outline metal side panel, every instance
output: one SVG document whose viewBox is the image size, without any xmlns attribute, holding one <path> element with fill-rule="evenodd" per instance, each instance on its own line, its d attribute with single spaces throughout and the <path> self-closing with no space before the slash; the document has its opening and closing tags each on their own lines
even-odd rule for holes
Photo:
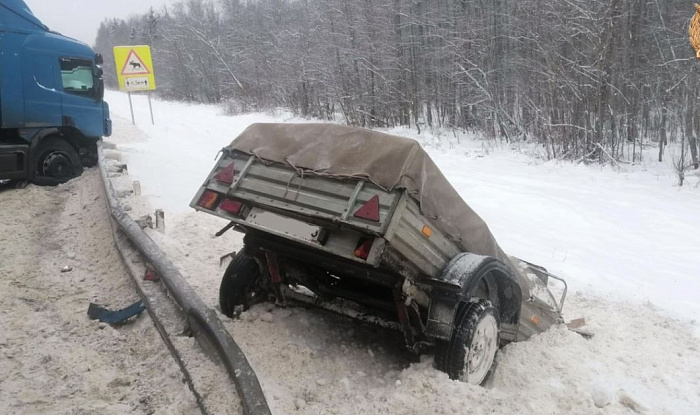
<svg viewBox="0 0 700 415">
<path fill-rule="evenodd" d="M 412 198 L 408 196 L 406 206 L 402 212 L 394 231 L 388 238 L 390 245 L 404 257 L 415 265 L 427 276 L 437 278 L 449 261 L 461 252 L 455 243 L 449 240 L 420 213 L 417 202 Z M 424 226 L 430 227 L 430 236 L 423 233 Z"/>
<path fill-rule="evenodd" d="M 230 195 L 235 198 L 254 201 L 258 203 L 288 210 L 298 211 L 299 213 L 317 215 L 330 218 L 339 217 L 347 204 L 347 200 L 333 194 L 320 191 L 314 187 L 313 179 L 305 178 L 303 189 L 293 185 L 270 180 L 266 177 L 256 177 L 249 175 L 242 179 L 237 189 Z M 339 191 L 343 186 L 338 186 Z"/>
<path fill-rule="evenodd" d="M 209 189 L 222 193 L 226 193 L 229 197 L 250 202 L 258 206 L 271 208 L 278 211 L 288 211 L 298 215 L 348 225 L 356 229 L 382 235 L 388 225 L 402 191 L 387 192 L 371 183 L 362 180 L 331 178 L 297 171 L 288 166 L 277 164 L 266 164 L 259 160 L 233 151 L 232 156 L 237 174 L 233 184 L 228 188 L 211 179 L 215 173 L 221 170 L 227 158 L 223 158 L 209 176 L 205 185 Z M 375 196 L 379 199 L 379 221 L 373 221 L 355 217 L 354 213 Z M 247 167 L 245 164 L 248 160 L 252 160 Z"/>
<path fill-rule="evenodd" d="M 523 299 L 519 324 L 516 341 L 520 341 L 525 340 L 534 334 L 545 332 L 550 327 L 555 324 L 562 322 L 561 316 L 556 309 L 535 297 L 528 299 Z"/>
<path fill-rule="evenodd" d="M 355 226 L 371 228 L 382 234 L 386 232 L 401 195 L 403 191 L 400 192 L 396 191 L 389 193 L 370 182 L 365 181 L 356 198 L 352 203 L 347 221 Z M 379 202 L 379 223 L 352 216 L 375 196 L 378 196 Z"/>
</svg>

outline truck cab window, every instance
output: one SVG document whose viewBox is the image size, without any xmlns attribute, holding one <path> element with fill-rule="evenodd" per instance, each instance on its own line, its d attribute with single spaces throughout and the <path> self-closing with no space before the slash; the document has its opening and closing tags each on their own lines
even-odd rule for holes
<svg viewBox="0 0 700 415">
<path fill-rule="evenodd" d="M 63 90 L 67 93 L 88 97 L 94 97 L 94 82 L 92 62 L 88 60 L 71 58 L 59 58 Z"/>
</svg>

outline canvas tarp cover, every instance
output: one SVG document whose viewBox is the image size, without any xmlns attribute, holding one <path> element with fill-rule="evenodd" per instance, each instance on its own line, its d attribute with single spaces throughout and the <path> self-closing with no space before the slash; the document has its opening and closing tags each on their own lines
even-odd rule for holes
<svg viewBox="0 0 700 415">
<path fill-rule="evenodd" d="M 329 124 L 260 123 L 251 125 L 232 142 L 228 148 L 250 154 L 264 160 L 286 164 L 294 168 L 321 175 L 349 178 L 360 178 L 368 180 L 388 191 L 404 189 L 419 202 L 422 214 L 433 220 L 443 233 L 455 241 L 467 252 L 499 258 L 520 278 L 520 274 L 500 248 L 484 221 L 475 213 L 459 195 L 429 156 L 415 140 L 360 128 Z"/>
</svg>

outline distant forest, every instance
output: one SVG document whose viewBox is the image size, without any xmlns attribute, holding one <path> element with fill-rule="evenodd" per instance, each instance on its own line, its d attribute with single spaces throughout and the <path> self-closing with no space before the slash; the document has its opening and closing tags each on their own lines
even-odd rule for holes
<svg viewBox="0 0 700 415">
<path fill-rule="evenodd" d="M 638 161 L 643 147 L 659 146 L 659 161 L 668 142 L 684 143 L 681 162 L 697 169 L 700 118 L 698 65 L 688 39 L 688 24 L 694 12 L 692 1 L 662 0 L 190 0 L 125 20 L 110 19 L 101 23 L 95 48 L 105 55 L 105 69 L 110 86 L 116 87 L 111 48 L 116 45 L 145 44 L 153 47 L 159 96 L 170 99 L 210 103 L 226 103 L 231 110 L 248 111 L 283 106 L 300 115 L 338 121 L 367 128 L 405 126 L 422 130 L 434 127 L 473 130 L 491 138 L 510 142 L 524 140 L 541 143 L 549 157 L 588 161 Z"/>
</svg>

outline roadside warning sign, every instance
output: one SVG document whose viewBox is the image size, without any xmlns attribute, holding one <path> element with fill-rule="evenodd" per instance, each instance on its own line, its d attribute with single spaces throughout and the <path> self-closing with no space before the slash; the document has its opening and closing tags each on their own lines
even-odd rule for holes
<svg viewBox="0 0 700 415">
<path fill-rule="evenodd" d="M 155 79 L 151 55 L 150 47 L 141 45 L 139 46 L 118 46 L 114 47 L 114 51 L 115 63 L 120 90 L 125 91 L 148 91 L 156 89 Z"/>
<path fill-rule="evenodd" d="M 139 75 L 150 74 L 150 71 L 146 65 L 143 61 L 138 55 L 135 50 L 131 49 L 122 69 L 121 74 L 126 76 L 129 75 Z"/>
</svg>

